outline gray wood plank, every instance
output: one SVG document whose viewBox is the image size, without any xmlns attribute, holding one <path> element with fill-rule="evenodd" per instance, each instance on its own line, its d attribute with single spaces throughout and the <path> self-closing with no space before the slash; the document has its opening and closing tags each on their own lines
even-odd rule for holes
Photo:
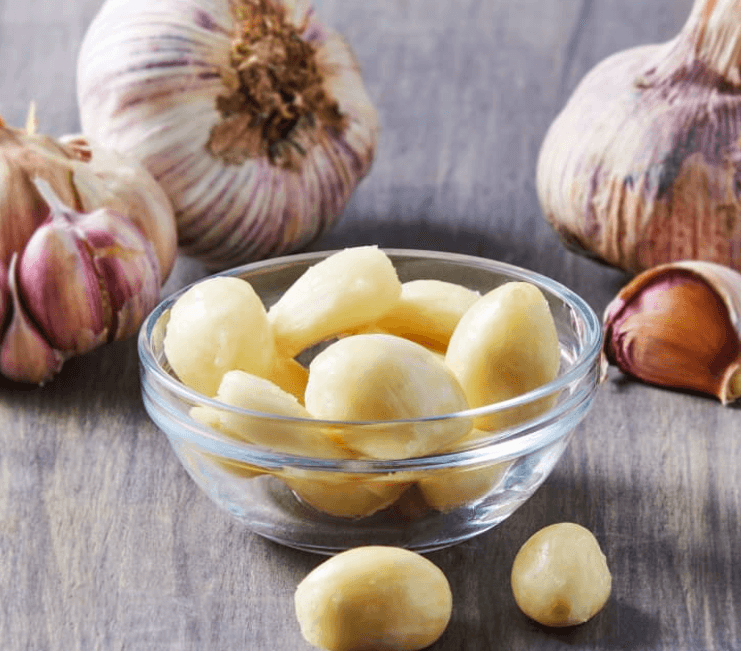
<svg viewBox="0 0 741 651">
<path fill-rule="evenodd" d="M 0 648 L 9 650 L 161 650 L 306 649 L 293 614 L 292 590 L 321 558 L 277 546 L 250 533 L 214 507 L 188 477 L 141 406 L 135 341 L 119 342 L 69 362 L 57 380 L 38 390 L 0 384 Z M 628 381 L 613 371 L 554 473 L 530 501 L 499 527 L 469 542 L 429 555 L 450 578 L 455 602 L 452 624 L 433 649 L 441 651 L 595 649 L 741 649 L 741 505 L 739 411 L 702 397 L 665 391 Z M 374 165 L 333 230 L 313 247 L 332 248 L 364 243 L 465 252 L 512 262 L 552 276 L 582 294 L 599 313 L 626 279 L 623 274 L 566 252 L 540 214 L 534 187 L 535 160 L 545 130 L 583 74 L 604 56 L 634 45 L 665 40 L 677 33 L 689 11 L 691 0 L 588 0 L 569 2 L 554 0 L 424 2 L 420 0 L 322 0 L 318 13 L 352 42 L 381 117 L 382 138 Z M 9 123 L 23 124 L 29 100 L 37 101 L 41 130 L 56 135 L 79 130 L 74 90 L 75 57 L 86 26 L 101 3 L 97 0 L 58 4 L 54 0 L 0 1 L 0 113 Z M 516 550 L 536 529 L 560 520 L 578 521 L 594 531 L 606 552 L 615 584 L 606 609 L 583 627 L 554 633 L 520 615 L 509 590 L 509 573 Z M 182 258 L 163 291 L 167 293 L 206 274 L 202 265 Z"/>
</svg>

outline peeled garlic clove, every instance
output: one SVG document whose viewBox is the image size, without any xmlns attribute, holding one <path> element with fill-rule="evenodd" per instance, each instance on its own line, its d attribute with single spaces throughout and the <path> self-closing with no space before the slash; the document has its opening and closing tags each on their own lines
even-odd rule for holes
<svg viewBox="0 0 741 651">
<path fill-rule="evenodd" d="M 166 357 L 175 372 L 183 383 L 208 396 L 214 396 L 225 372 L 232 370 L 243 370 L 265 378 L 271 373 L 275 357 L 275 347 L 265 309 L 260 298 L 249 283 L 236 277 L 217 276 L 195 284 L 177 299 L 171 310 L 163 344 Z"/>
<path fill-rule="evenodd" d="M 318 510 L 336 517 L 354 518 L 367 517 L 395 503 L 410 485 L 411 481 L 402 481 L 381 475 L 367 475 L 361 476 L 337 472 L 335 473 L 292 469 L 280 474 L 281 479 L 306 503 Z"/>
<path fill-rule="evenodd" d="M 7 277 L 11 302 L 12 317 L 0 344 L 0 370 L 4 376 L 14 381 L 38 384 L 43 384 L 59 372 L 65 359 L 62 353 L 51 346 L 30 321 L 18 296 L 16 273 L 17 255 L 13 255 Z"/>
<path fill-rule="evenodd" d="M 578 625 L 587 621 L 603 608 L 611 592 L 611 576 L 605 557 L 594 535 L 587 529 L 577 524 L 564 522 L 551 525 L 538 531 L 526 541 L 516 555 L 511 572 L 511 583 L 516 603 L 527 616 L 546 626 L 559 627 Z"/>
<path fill-rule="evenodd" d="M 552 381 L 557 376 L 560 363 L 560 350 L 557 331 L 547 300 L 536 286 L 525 282 L 509 282 L 490 291 L 473 304 L 461 318 L 451 338 L 444 360 L 459 381 L 472 408 L 491 404 L 512 398 Z M 527 420 L 548 409 L 555 398 L 547 397 L 534 403 L 476 419 L 475 427 L 485 430 L 493 430 Z"/>
<path fill-rule="evenodd" d="M 451 617 L 453 604 L 450 586 L 443 572 L 429 560 L 417 553 L 397 547 L 365 546 L 342 552 L 321 564 L 305 577 L 296 589 L 294 597 L 296 615 L 304 638 L 312 645 L 330 651 L 355 651 L 363 649 L 382 649 L 390 651 L 418 651 L 431 645 L 442 635 Z"/>
<path fill-rule="evenodd" d="M 455 377 L 439 357 L 419 344 L 392 335 L 369 334 L 349 336 L 332 344 L 314 358 L 309 367 L 309 378 L 305 395 L 305 407 L 315 418 L 348 421 L 381 421 L 422 418 L 456 413 L 468 408 L 463 391 Z M 380 459 L 406 458 L 424 455 L 442 448 L 467 434 L 471 427 L 470 419 L 458 417 L 414 423 L 392 423 L 350 427 L 342 430 L 340 435 L 347 446 L 361 454 Z"/>
<path fill-rule="evenodd" d="M 498 463 L 465 467 L 449 468 L 426 472 L 417 481 L 417 489 L 427 505 L 444 512 L 478 501 L 491 492 L 504 477 L 513 461 L 506 461 Z M 473 428 L 470 432 L 443 452 L 456 452 L 480 440 L 491 436 L 491 432 Z"/>
<path fill-rule="evenodd" d="M 431 348 L 444 351 L 458 322 L 467 309 L 480 297 L 479 293 L 457 284 L 433 279 L 420 279 L 402 283 L 400 299 L 395 306 L 375 323 L 376 327 L 386 332 L 412 340 Z"/>
<path fill-rule="evenodd" d="M 604 315 L 604 353 L 608 362 L 617 365 L 622 371 L 652 384 L 707 393 L 716 396 L 725 404 L 741 397 L 741 274 L 728 267 L 708 262 L 681 261 L 658 266 L 640 274 L 624 287 L 606 309 Z"/>
<path fill-rule="evenodd" d="M 294 397 L 268 380 L 240 370 L 233 370 L 224 374 L 214 398 L 224 404 L 259 413 L 255 416 L 203 405 L 193 409 L 191 415 L 198 420 L 235 438 L 266 447 L 279 452 L 324 458 L 340 458 L 348 456 L 348 451 L 339 446 L 319 428 L 280 417 L 311 419 L 311 415 Z"/>
<path fill-rule="evenodd" d="M 269 379 L 282 389 L 291 394 L 303 405 L 306 386 L 308 382 L 308 369 L 296 360 L 292 358 L 277 356 Z"/>
<path fill-rule="evenodd" d="M 506 462 L 481 466 L 437 471 L 433 471 L 417 481 L 417 486 L 425 501 L 428 505 L 438 510 L 445 512 L 464 505 L 473 503 L 487 495 L 502 479 L 511 464 Z"/>
<path fill-rule="evenodd" d="M 376 246 L 362 246 L 349 248 L 333 254 L 306 270 L 269 310 L 268 316 L 278 349 L 283 355 L 294 356 L 303 350 L 329 337 L 367 325 L 380 318 L 394 306 L 401 293 L 401 285 L 392 262 L 384 252 Z"/>
</svg>

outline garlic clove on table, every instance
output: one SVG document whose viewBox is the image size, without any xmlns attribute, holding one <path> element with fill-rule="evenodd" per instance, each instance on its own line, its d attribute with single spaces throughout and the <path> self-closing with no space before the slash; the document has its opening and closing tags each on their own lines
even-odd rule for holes
<svg viewBox="0 0 741 651">
<path fill-rule="evenodd" d="M 722 265 L 699 261 L 681 261 L 657 266 L 640 274 L 624 287 L 607 307 L 604 314 L 604 356 L 608 362 L 616 365 L 624 372 L 652 384 L 710 394 L 727 404 L 741 397 L 741 273 Z"/>
<path fill-rule="evenodd" d="M 686 259 L 710 260 L 741 270 L 741 197 L 737 180 L 741 155 L 741 33 L 738 28 L 740 7 L 737 0 L 696 0 L 685 26 L 675 38 L 663 44 L 639 46 L 613 55 L 598 64 L 585 76 L 549 128 L 540 150 L 537 166 L 537 192 L 544 215 L 568 247 L 635 274 L 661 263 Z"/>
</svg>

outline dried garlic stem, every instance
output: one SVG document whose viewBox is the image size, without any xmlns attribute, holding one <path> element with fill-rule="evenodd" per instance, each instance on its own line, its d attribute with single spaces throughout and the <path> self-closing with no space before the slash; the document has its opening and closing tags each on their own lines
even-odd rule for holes
<svg viewBox="0 0 741 651">
<path fill-rule="evenodd" d="M 268 0 L 235 0 L 231 8 L 239 31 L 233 42 L 230 57 L 230 68 L 222 73 L 227 92 L 216 100 L 223 119 L 212 128 L 208 145 L 210 153 L 228 163 L 239 164 L 250 158 L 267 157 L 274 165 L 290 169 L 299 169 L 309 144 L 319 141 L 326 126 L 341 134 L 347 126 L 347 120 L 340 112 L 337 101 L 327 95 L 323 87 L 323 79 L 316 60 L 316 47 L 300 37 L 306 26 L 294 26 L 287 18 L 285 8 Z"/>
<path fill-rule="evenodd" d="M 741 14 L 741 2 L 737 0 L 697 0 L 694 5 L 687 26 L 694 25 L 694 37 L 695 55 L 698 60 L 733 84 L 741 86 L 741 22 L 738 18 Z"/>
</svg>

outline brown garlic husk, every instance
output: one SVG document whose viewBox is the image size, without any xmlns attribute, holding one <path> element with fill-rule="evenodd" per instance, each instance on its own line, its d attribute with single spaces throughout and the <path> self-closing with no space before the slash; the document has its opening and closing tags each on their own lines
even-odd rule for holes
<svg viewBox="0 0 741 651">
<path fill-rule="evenodd" d="M 0 265 L 0 373 L 13 381 L 42 384 L 52 378 L 70 356 L 84 353 L 107 342 L 132 336 L 159 299 L 160 288 L 173 266 L 177 250 L 174 214 L 167 198 L 151 176 L 139 164 L 77 138 L 64 143 L 34 132 L 35 117 L 30 115 L 27 130 L 11 129 L 0 120 Z"/>
<path fill-rule="evenodd" d="M 714 395 L 725 405 L 741 397 L 741 273 L 726 266 L 704 261 L 678 261 L 657 266 L 638 275 L 624 287 L 607 307 L 604 314 L 604 358 L 625 373 L 652 384 Z"/>
<path fill-rule="evenodd" d="M 663 44 L 639 46 L 610 56 L 587 73 L 550 127 L 541 147 L 537 167 L 537 190 L 543 213 L 562 239 L 571 249 L 635 274 L 656 265 L 684 259 L 711 260 L 741 271 L 741 32 L 738 28 L 741 0 L 696 0 L 685 26 L 675 38 Z"/>
</svg>

